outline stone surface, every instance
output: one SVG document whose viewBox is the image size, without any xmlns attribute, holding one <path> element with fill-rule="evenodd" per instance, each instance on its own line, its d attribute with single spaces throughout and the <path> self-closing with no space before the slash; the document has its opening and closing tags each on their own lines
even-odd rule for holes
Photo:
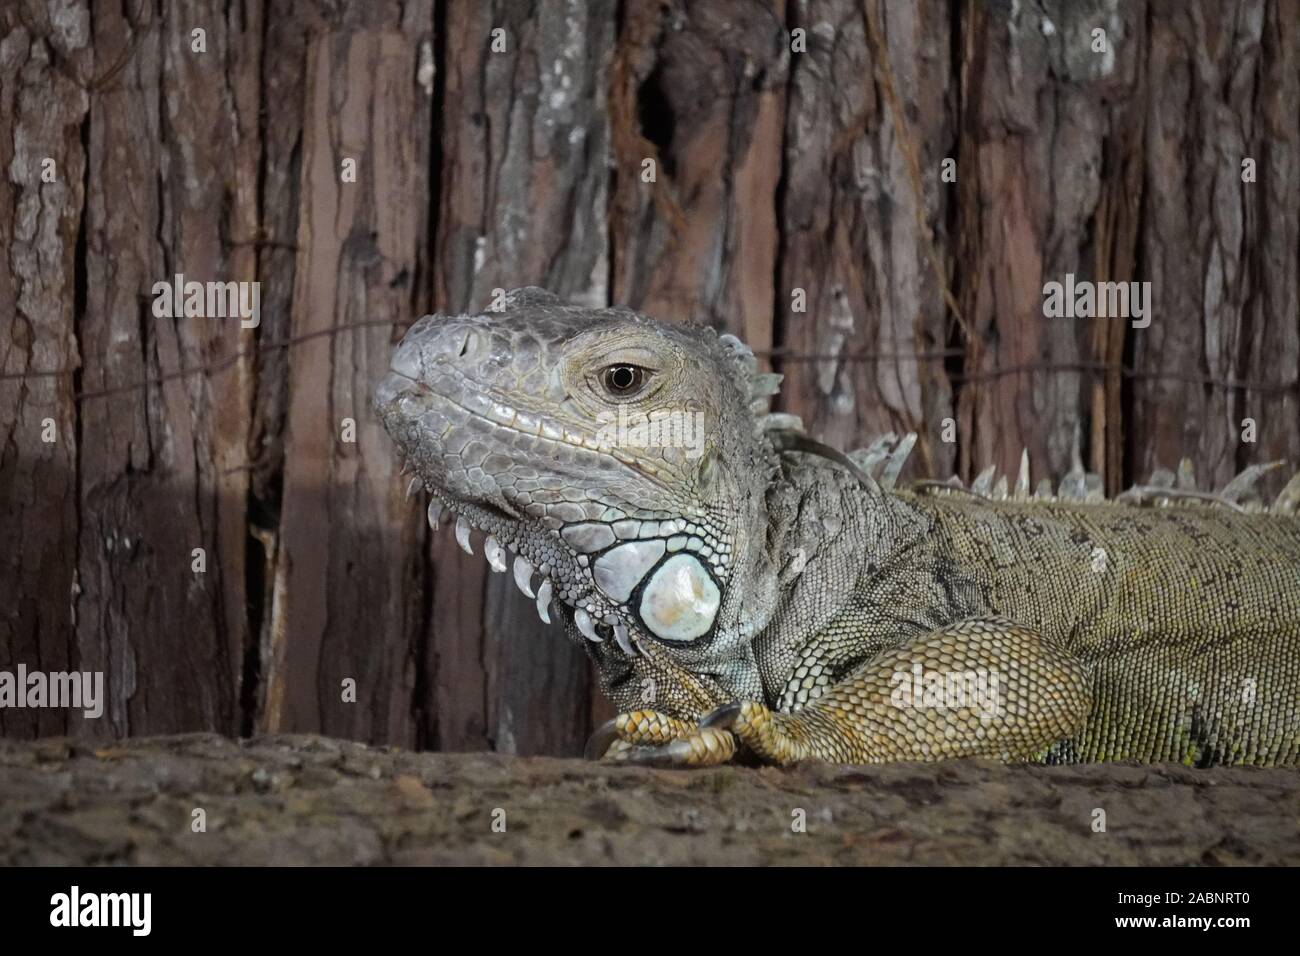
<svg viewBox="0 0 1300 956">
<path fill-rule="evenodd" d="M 701 771 L 655 770 L 493 754 L 414 753 L 313 736 L 278 736 L 239 741 L 210 734 L 132 740 L 100 748 L 63 739 L 0 743 L 0 864 L 1048 864 L 1300 864 L 1300 773 L 1290 770 L 1129 766 L 1029 767 L 977 762 L 871 767 L 809 766 L 792 770 L 733 767 Z M 193 811 L 205 810 L 206 832 L 192 833 Z M 1095 809 L 1105 810 L 1106 833 L 1092 832 Z M 792 832 L 798 809 L 806 813 L 806 833 Z M 504 811 L 505 832 L 493 832 L 494 811 Z"/>
</svg>

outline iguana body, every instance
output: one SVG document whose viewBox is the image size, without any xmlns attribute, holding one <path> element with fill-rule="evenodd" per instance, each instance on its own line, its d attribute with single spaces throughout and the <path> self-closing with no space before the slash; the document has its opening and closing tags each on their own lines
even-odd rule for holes
<svg viewBox="0 0 1300 956">
<path fill-rule="evenodd" d="M 511 292 L 501 313 L 424 319 L 409 331 L 375 400 L 387 427 L 432 495 L 431 523 L 448 508 L 458 515 L 457 537 L 468 550 L 470 527 L 490 533 L 484 548 L 493 567 L 506 568 L 505 547 L 516 552 L 515 577 L 546 619 L 557 606 L 569 636 L 586 646 L 621 714 L 593 737 L 593 754 L 642 762 L 701 766 L 745 754 L 777 764 L 813 759 L 860 762 L 982 756 L 1011 760 L 1126 760 L 1297 765 L 1300 747 L 1300 477 L 1291 481 L 1269 511 L 1249 499 L 1257 468 L 1212 497 L 1165 473 L 1121 503 L 1099 501 L 1091 477 L 1072 472 L 1055 496 L 1043 485 L 1030 497 L 1027 461 L 1012 486 L 985 473 L 969 490 L 933 482 L 894 488 L 910 443 L 885 441 L 851 460 L 808 440 L 789 416 L 766 414 L 778 377 L 759 373 L 743 344 L 709 330 L 661 323 L 627 310 L 574 308 L 537 289 Z M 636 430 L 642 416 L 686 427 Z"/>
</svg>

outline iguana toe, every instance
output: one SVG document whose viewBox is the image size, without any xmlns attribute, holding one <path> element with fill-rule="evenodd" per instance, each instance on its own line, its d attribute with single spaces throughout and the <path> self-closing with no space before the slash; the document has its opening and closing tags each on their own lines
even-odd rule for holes
<svg viewBox="0 0 1300 956">
<path fill-rule="evenodd" d="M 694 729 L 684 736 L 660 746 L 633 746 L 613 754 L 610 759 L 644 766 L 667 767 L 704 767 L 720 765 L 729 761 L 736 754 L 737 745 L 735 736 L 728 731 L 715 728 Z"/>
<path fill-rule="evenodd" d="M 694 723 L 651 710 L 638 710 L 619 714 L 604 723 L 594 731 L 586 746 L 585 753 L 588 759 L 599 759 L 607 755 L 612 744 L 619 741 L 636 746 L 644 745 L 655 746 L 666 744 L 692 731 L 696 727 Z"/>
<path fill-rule="evenodd" d="M 692 722 L 669 716 L 655 711 L 645 710 L 622 713 L 603 724 L 593 734 L 587 745 L 586 754 L 589 759 L 603 759 L 653 766 L 707 766 L 726 762 L 734 755 L 736 748 L 735 736 L 723 728 L 699 728 Z"/>
<path fill-rule="evenodd" d="M 739 701 L 713 712 L 706 720 L 726 711 L 719 719 L 726 719 L 726 725 L 745 747 L 765 763 L 784 766 L 808 759 L 813 755 L 806 741 L 789 732 L 796 718 L 773 711 L 764 704 L 753 701 Z"/>
</svg>

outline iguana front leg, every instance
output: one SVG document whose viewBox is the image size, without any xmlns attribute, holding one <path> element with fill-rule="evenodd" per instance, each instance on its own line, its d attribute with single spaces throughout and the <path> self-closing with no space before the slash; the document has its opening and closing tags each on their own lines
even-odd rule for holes
<svg viewBox="0 0 1300 956">
<path fill-rule="evenodd" d="M 957 757 L 989 757 L 1009 761 L 1032 759 L 1079 730 L 1092 705 L 1087 672 L 1079 661 L 1034 631 L 997 618 L 977 618 L 959 622 L 892 649 L 868 661 L 797 713 L 778 713 L 753 700 L 728 704 L 701 720 L 700 731 L 729 729 L 764 762 L 785 765 L 813 759 L 846 763 L 936 760 Z"/>
<path fill-rule="evenodd" d="M 669 655 L 650 641 L 639 644 L 639 653 L 632 663 L 632 676 L 623 682 L 625 687 L 636 688 L 632 696 L 617 697 L 623 704 L 655 702 L 687 717 L 679 717 L 650 707 L 624 711 L 606 722 L 594 732 L 586 747 L 587 758 L 660 766 L 702 767 L 725 763 L 734 756 L 738 748 L 737 737 L 725 728 L 701 729 L 695 716 L 711 712 L 732 696 L 716 684 L 677 665 Z M 645 688 L 648 696 L 639 696 Z"/>
<path fill-rule="evenodd" d="M 1087 672 L 1079 661 L 1037 632 L 1000 618 L 971 618 L 890 649 L 858 667 L 812 703 L 795 713 L 780 713 L 757 701 L 737 701 L 718 708 L 697 722 L 649 710 L 623 712 L 598 730 L 588 747 L 589 756 L 645 765 L 699 767 L 728 762 L 742 746 L 767 764 L 786 765 L 809 760 L 845 763 L 928 761 L 959 757 L 986 757 L 1010 761 L 1033 759 L 1079 730 L 1092 705 Z"/>
</svg>

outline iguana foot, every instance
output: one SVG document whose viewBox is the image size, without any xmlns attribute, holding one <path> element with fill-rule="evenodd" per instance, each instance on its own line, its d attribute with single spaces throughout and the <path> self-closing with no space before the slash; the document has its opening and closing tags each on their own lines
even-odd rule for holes
<svg viewBox="0 0 1300 956">
<path fill-rule="evenodd" d="M 587 745 L 586 754 L 589 759 L 602 759 L 650 766 L 695 767 L 711 766 L 727 762 L 736 752 L 736 737 L 725 728 L 700 728 L 694 722 L 672 717 L 655 711 L 644 710 L 620 714 L 608 721 L 595 731 Z"/>
<path fill-rule="evenodd" d="M 762 703 L 751 701 L 736 701 L 716 709 L 701 720 L 700 727 L 704 730 L 730 730 L 748 750 L 752 751 L 763 763 L 781 766 L 786 766 L 811 758 L 813 754 L 806 740 L 801 739 L 798 728 L 791 716 L 775 712 Z"/>
</svg>

